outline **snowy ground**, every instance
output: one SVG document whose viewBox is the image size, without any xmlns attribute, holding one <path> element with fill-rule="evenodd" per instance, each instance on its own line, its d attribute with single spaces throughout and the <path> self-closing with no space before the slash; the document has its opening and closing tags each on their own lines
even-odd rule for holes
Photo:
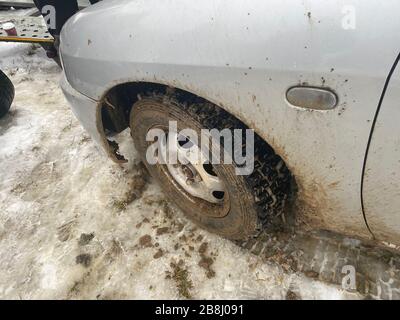
<svg viewBox="0 0 400 320">
<path fill-rule="evenodd" d="M 16 87 L 16 97 L 10 113 L 0 121 L 0 275 L 0 298 L 21 299 L 167 299 L 187 298 L 206 299 L 228 298 L 237 299 L 283 299 L 287 298 L 316 299 L 332 299 L 361 298 L 356 294 L 350 294 L 337 287 L 307 278 L 301 274 L 284 272 L 277 264 L 267 262 L 228 241 L 198 229 L 183 216 L 181 212 L 165 200 L 162 192 L 138 163 L 128 132 L 120 139 L 123 152 L 129 155 L 130 164 L 119 166 L 107 159 L 96 147 L 74 117 L 58 86 L 60 71 L 56 64 L 46 59 L 42 49 L 26 45 L 4 44 L 0 45 L 0 68 L 10 76 Z"/>
</svg>

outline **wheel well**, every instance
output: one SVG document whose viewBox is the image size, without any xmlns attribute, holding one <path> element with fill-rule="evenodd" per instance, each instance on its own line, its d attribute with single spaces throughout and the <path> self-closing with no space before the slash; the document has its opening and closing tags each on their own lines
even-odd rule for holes
<svg viewBox="0 0 400 320">
<path fill-rule="evenodd" d="M 190 92 L 177 88 L 162 84 L 147 82 L 130 82 L 117 85 L 108 91 L 103 97 L 100 102 L 101 117 L 104 133 L 108 136 L 112 136 L 121 132 L 129 127 L 130 112 L 134 103 L 138 101 L 142 95 L 154 93 L 161 94 L 170 94 L 181 103 L 192 104 L 211 103 L 222 109 L 244 125 L 246 128 L 250 128 L 246 123 L 223 108 L 208 100 Z M 265 139 L 261 138 L 272 150 L 273 148 Z M 117 151 L 114 144 L 113 148 Z"/>
<path fill-rule="evenodd" d="M 243 124 L 245 128 L 250 128 L 245 123 L 220 106 L 194 94 L 180 89 L 161 84 L 145 82 L 131 82 L 118 85 L 111 89 L 103 98 L 100 102 L 101 110 L 101 116 L 103 125 L 104 133 L 109 136 L 117 134 L 129 127 L 130 116 L 130 112 L 134 103 L 141 99 L 141 95 L 149 94 L 153 93 L 173 95 L 179 102 L 187 104 L 200 104 L 206 102 L 214 104 L 218 108 L 222 109 Z M 297 189 L 297 185 L 294 176 L 291 176 L 291 180 L 289 188 L 289 198 L 287 203 L 289 211 L 293 211 L 292 207 Z M 108 141 L 117 158 L 122 156 L 118 154 L 118 145 L 113 141 Z M 273 149 L 271 145 L 255 132 L 266 145 L 266 147 Z M 287 168 L 285 161 L 277 154 L 282 161 L 285 168 Z"/>
<path fill-rule="evenodd" d="M 150 90 L 165 91 L 165 86 L 156 84 L 141 82 L 133 82 L 131 83 L 126 83 L 118 85 L 109 90 L 105 96 L 102 99 L 100 103 L 101 111 L 101 117 L 104 131 L 106 135 L 110 135 L 121 132 L 129 126 L 129 116 L 132 106 L 139 98 L 140 94 Z"/>
<path fill-rule="evenodd" d="M 149 93 L 168 94 L 172 94 L 182 103 L 202 103 L 207 102 L 216 104 L 208 100 L 190 92 L 162 84 L 147 82 L 130 82 L 128 83 L 121 84 L 110 89 L 100 102 L 101 110 L 101 115 L 104 131 L 107 135 L 111 135 L 119 133 L 129 127 L 129 117 L 131 109 L 135 102 L 139 100 L 141 95 Z M 234 117 L 238 120 L 243 123 L 240 119 L 231 114 Z M 223 109 L 219 106 L 216 107 Z M 229 113 L 226 109 L 225 111 Z"/>
<path fill-rule="evenodd" d="M 168 86 L 163 84 L 147 82 L 130 82 L 126 83 L 120 84 L 111 89 L 104 95 L 99 104 L 101 112 L 101 117 L 103 129 L 106 136 L 114 136 L 129 127 L 130 112 L 134 103 L 138 101 L 142 95 L 154 93 L 161 94 L 173 94 L 176 99 L 181 103 L 192 104 L 211 103 L 222 109 L 244 125 L 247 128 L 254 129 L 255 133 L 258 134 L 255 129 L 250 127 L 243 121 L 222 107 L 208 100 L 190 92 L 181 89 Z M 265 139 L 261 138 L 272 150 L 273 148 Z"/>
</svg>

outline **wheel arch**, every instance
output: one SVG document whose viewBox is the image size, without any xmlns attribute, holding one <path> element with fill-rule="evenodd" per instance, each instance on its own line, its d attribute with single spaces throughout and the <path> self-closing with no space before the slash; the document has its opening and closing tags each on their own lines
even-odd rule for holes
<svg viewBox="0 0 400 320">
<path fill-rule="evenodd" d="M 278 155 L 282 158 L 287 166 L 287 161 L 285 156 L 285 152 L 269 141 L 262 135 L 262 130 L 257 130 L 257 127 L 242 114 L 233 112 L 233 110 L 221 102 L 214 99 L 205 98 L 204 95 L 188 88 L 181 88 L 177 85 L 172 86 L 168 84 L 158 82 L 138 81 L 129 81 L 116 84 L 106 90 L 99 102 L 99 107 L 98 118 L 102 130 L 106 137 L 121 133 L 124 130 L 129 127 L 129 114 L 134 103 L 140 99 L 140 95 L 147 92 L 172 93 L 176 94 L 181 102 L 208 102 L 213 104 L 227 112 L 241 122 L 247 127 L 254 130 L 255 133 L 261 137 L 263 141 L 269 145 L 274 151 Z M 115 150 L 111 150 L 111 153 L 119 152 L 115 145 L 109 145 Z M 121 156 L 117 153 L 117 157 L 113 157 L 114 161 L 121 162 L 117 159 Z"/>
<path fill-rule="evenodd" d="M 107 140 L 107 137 L 121 132 L 129 127 L 130 115 L 133 105 L 141 99 L 142 94 L 144 98 L 149 93 L 166 94 L 176 99 L 181 103 L 193 104 L 210 103 L 216 107 L 221 109 L 240 122 L 247 128 L 253 129 L 255 134 L 264 142 L 283 163 L 283 167 L 287 168 L 290 178 L 287 188 L 287 197 L 284 206 L 285 214 L 282 219 L 288 223 L 284 228 L 290 228 L 293 224 L 295 220 L 295 201 L 297 197 L 298 189 L 296 178 L 292 173 L 285 160 L 263 136 L 243 117 L 236 115 L 222 104 L 205 98 L 190 91 L 160 83 L 150 82 L 125 82 L 116 85 L 109 89 L 103 96 L 99 102 L 98 116 L 100 117 L 99 121 L 102 130 L 108 143 L 109 149 L 106 153 L 110 154 L 114 161 L 121 163 L 121 157 L 126 161 L 123 155 L 119 154 L 119 145 L 114 141 Z M 274 228 L 278 225 L 274 224 L 270 226 Z M 254 172 L 261 169 L 255 168 Z"/>
</svg>

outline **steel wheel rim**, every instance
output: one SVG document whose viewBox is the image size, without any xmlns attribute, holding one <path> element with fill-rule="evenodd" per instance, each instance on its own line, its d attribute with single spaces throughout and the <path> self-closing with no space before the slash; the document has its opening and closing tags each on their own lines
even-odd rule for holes
<svg viewBox="0 0 400 320">
<path fill-rule="evenodd" d="M 198 146 L 190 141 L 187 137 L 180 136 L 175 133 L 167 133 L 166 138 L 159 142 L 159 158 L 165 166 L 170 176 L 186 193 L 195 198 L 203 200 L 211 204 L 217 205 L 224 204 L 226 195 L 226 189 L 223 182 L 215 172 L 208 158 L 203 154 Z M 170 158 L 178 160 L 171 163 Z"/>
</svg>

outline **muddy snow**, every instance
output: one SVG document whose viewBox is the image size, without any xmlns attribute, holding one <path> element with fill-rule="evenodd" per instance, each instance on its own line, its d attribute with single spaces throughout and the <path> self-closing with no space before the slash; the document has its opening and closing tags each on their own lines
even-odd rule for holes
<svg viewBox="0 0 400 320">
<path fill-rule="evenodd" d="M 198 229 L 172 204 L 167 201 L 163 193 L 153 181 L 139 161 L 128 131 L 118 138 L 123 152 L 129 159 L 129 163 L 122 166 L 115 164 L 105 157 L 76 120 L 59 88 L 60 70 L 56 64 L 46 58 L 43 49 L 27 45 L 4 44 L 0 45 L 0 68 L 11 77 L 16 89 L 16 97 L 10 113 L 0 121 L 0 298 L 19 299 L 252 299 L 356 299 L 360 296 L 306 277 L 302 274 L 286 272 L 277 264 L 267 262 L 230 242 Z"/>
</svg>

